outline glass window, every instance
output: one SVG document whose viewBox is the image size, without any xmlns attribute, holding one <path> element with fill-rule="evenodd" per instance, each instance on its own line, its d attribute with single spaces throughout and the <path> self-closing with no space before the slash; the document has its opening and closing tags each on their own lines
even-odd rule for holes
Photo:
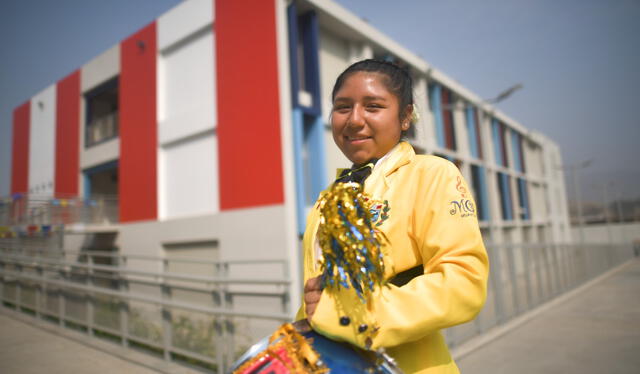
<svg viewBox="0 0 640 374">
<path fill-rule="evenodd" d="M 453 113 L 454 105 L 454 100 L 453 93 L 448 89 L 436 83 L 431 84 L 429 89 L 430 107 L 434 115 L 436 131 L 437 142 L 440 147 L 456 151 L 457 148 Z"/>
<path fill-rule="evenodd" d="M 500 196 L 502 219 L 505 220 L 513 220 L 513 214 L 511 193 L 510 178 L 509 176 L 503 173 L 496 173 L 497 179 L 498 188 Z"/>
</svg>

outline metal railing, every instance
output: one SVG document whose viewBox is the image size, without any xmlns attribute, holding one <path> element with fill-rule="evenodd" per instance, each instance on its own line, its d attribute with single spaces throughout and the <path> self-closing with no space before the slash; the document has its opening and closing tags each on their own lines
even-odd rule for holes
<svg viewBox="0 0 640 374">
<path fill-rule="evenodd" d="M 490 260 L 490 271 L 487 298 L 484 308 L 474 321 L 444 330 L 449 346 L 454 347 L 474 337 L 481 335 L 490 329 L 503 324 L 525 313 L 629 260 L 634 256 L 633 245 L 629 243 L 624 245 L 564 244 L 532 244 L 486 245 Z"/>
<path fill-rule="evenodd" d="M 2 305 L 32 314 L 36 317 L 85 332 L 89 335 L 115 341 L 126 347 L 136 347 L 161 356 L 166 360 L 193 365 L 222 374 L 240 354 L 259 338 L 271 332 L 282 323 L 290 320 L 289 280 L 286 260 L 260 261 L 229 261 L 221 262 L 188 258 L 172 259 L 151 256 L 125 255 L 108 252 L 84 251 L 80 252 L 0 249 L 0 297 Z M 188 272 L 178 272 L 173 268 L 192 269 Z"/>
<path fill-rule="evenodd" d="M 86 126 L 86 134 L 85 143 L 87 147 L 100 143 L 118 136 L 118 123 L 119 117 L 118 112 L 113 112 L 95 119 Z"/>
<path fill-rule="evenodd" d="M 74 197 L 60 198 L 27 194 L 14 194 L 14 196 L 0 200 L 0 225 L 57 225 L 78 223 L 93 224 L 118 223 L 119 218 L 118 196 L 103 195 L 84 198 Z"/>
<path fill-rule="evenodd" d="M 270 334 L 279 324 L 290 320 L 289 280 L 286 260 L 221 262 L 185 258 L 179 259 L 89 251 L 76 252 L 0 249 L 0 298 L 3 304 L 68 327 L 78 328 L 92 335 L 115 340 L 125 346 L 142 347 L 157 353 L 167 360 L 195 364 L 213 372 L 223 373 L 238 355 L 261 337 Z M 448 345 L 454 347 L 535 308 L 634 257 L 633 245 L 577 245 L 531 244 L 487 245 L 491 265 L 488 294 L 485 307 L 476 319 L 468 323 L 445 330 Z"/>
</svg>

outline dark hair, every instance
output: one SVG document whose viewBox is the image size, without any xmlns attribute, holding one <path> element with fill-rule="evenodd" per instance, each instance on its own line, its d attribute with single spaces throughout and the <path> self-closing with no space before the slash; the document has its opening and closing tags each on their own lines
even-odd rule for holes
<svg viewBox="0 0 640 374">
<path fill-rule="evenodd" d="M 334 100 L 336 94 L 340 89 L 347 78 L 358 72 L 364 72 L 377 73 L 382 75 L 384 79 L 382 81 L 385 86 L 392 94 L 396 96 L 399 102 L 399 120 L 404 120 L 405 111 L 408 105 L 413 105 L 413 88 L 411 76 L 408 71 L 392 62 L 374 59 L 367 59 L 355 63 L 351 65 L 339 75 L 333 87 L 331 100 Z"/>
</svg>

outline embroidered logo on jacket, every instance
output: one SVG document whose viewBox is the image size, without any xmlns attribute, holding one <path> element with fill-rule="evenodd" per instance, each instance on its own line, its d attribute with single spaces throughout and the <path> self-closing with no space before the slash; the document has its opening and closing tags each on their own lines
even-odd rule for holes
<svg viewBox="0 0 640 374">
<path fill-rule="evenodd" d="M 457 178 L 456 191 L 460 192 L 461 198 L 460 200 L 454 200 L 450 202 L 450 208 L 449 213 L 452 215 L 460 214 L 461 217 L 475 216 L 475 207 L 473 202 L 467 195 L 467 190 L 463 184 L 462 178 L 459 175 Z"/>
<path fill-rule="evenodd" d="M 449 212 L 451 215 L 460 214 L 461 217 L 475 216 L 475 207 L 471 199 L 461 199 L 459 200 L 454 200 L 450 202 L 450 210 Z"/>
<path fill-rule="evenodd" d="M 377 227 L 382 225 L 384 221 L 386 221 L 389 217 L 390 208 L 388 200 L 384 200 L 383 202 L 372 201 L 370 212 L 372 216 L 371 223 Z"/>
</svg>

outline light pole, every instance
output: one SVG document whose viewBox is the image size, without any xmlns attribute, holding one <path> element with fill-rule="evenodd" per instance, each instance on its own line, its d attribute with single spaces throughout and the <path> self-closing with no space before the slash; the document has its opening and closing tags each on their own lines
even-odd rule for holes
<svg viewBox="0 0 640 374">
<path fill-rule="evenodd" d="M 584 234 L 582 208 L 581 190 L 578 183 L 578 171 L 587 167 L 591 165 L 594 160 L 590 159 L 589 160 L 574 164 L 561 167 L 570 170 L 572 174 L 572 177 L 576 199 L 578 222 L 580 241 L 581 244 L 584 243 Z"/>
<path fill-rule="evenodd" d="M 623 213 L 621 201 L 622 198 L 621 193 L 619 188 L 616 188 L 616 184 L 614 182 L 610 182 L 610 186 L 614 187 L 618 193 L 614 194 L 616 195 L 616 203 L 618 222 L 619 224 L 623 223 Z"/>
<path fill-rule="evenodd" d="M 485 103 L 494 104 L 504 100 L 510 96 L 516 91 L 523 88 L 523 84 L 519 83 L 512 86 L 498 94 L 495 98 L 482 100 Z"/>
<path fill-rule="evenodd" d="M 523 84 L 518 83 L 504 90 L 497 95 L 493 98 L 487 99 L 483 99 L 475 104 L 479 107 L 485 104 L 495 104 L 500 102 L 506 99 L 511 96 L 514 92 L 523 88 Z M 463 109 L 471 104 L 464 105 L 466 104 L 459 105 L 457 101 L 452 104 L 441 105 L 442 109 L 447 110 L 451 110 L 461 108 L 459 109 Z"/>
<path fill-rule="evenodd" d="M 607 182 L 602 185 L 603 200 L 602 205 L 603 203 L 603 217 L 605 225 L 607 229 L 608 239 L 609 244 L 611 245 L 613 244 L 613 240 L 612 223 L 610 219 L 609 211 L 608 207 L 609 199 L 609 193 L 608 189 L 612 182 Z M 592 185 L 597 190 L 599 189 L 599 185 Z"/>
</svg>

